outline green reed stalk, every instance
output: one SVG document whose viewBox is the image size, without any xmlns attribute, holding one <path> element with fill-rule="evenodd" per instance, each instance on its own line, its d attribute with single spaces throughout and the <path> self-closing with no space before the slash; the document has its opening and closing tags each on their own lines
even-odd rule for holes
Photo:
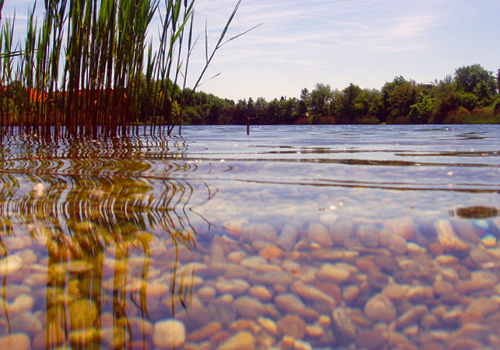
<svg viewBox="0 0 500 350">
<path fill-rule="evenodd" d="M 13 22 L 2 23 L 0 46 L 3 52 L 0 56 L 2 89 L 0 97 L 0 127 L 13 126 L 15 120 L 21 131 L 28 134 L 50 138 L 63 130 L 66 137 L 81 137 L 116 136 L 137 133 L 140 113 L 151 126 L 151 133 L 162 135 L 164 125 L 166 134 L 171 134 L 176 125 L 182 126 L 182 111 L 203 77 L 216 52 L 224 43 L 224 38 L 242 0 L 238 1 L 215 47 L 210 53 L 206 43 L 206 64 L 190 93 L 185 94 L 189 63 L 195 43 L 193 39 L 194 7 L 196 0 L 139 0 L 44 0 L 45 12 L 42 23 L 39 27 L 34 16 L 36 4 L 29 12 L 26 36 L 19 49 L 13 47 Z M 3 106 L 7 103 L 3 87 L 17 80 L 22 88 L 16 94 L 14 109 Z M 160 20 L 158 50 L 153 50 L 153 43 L 147 39 L 152 20 L 156 15 Z M 0 20 L 4 1 L 0 0 Z M 15 116 L 7 115 L 15 110 Z"/>
</svg>

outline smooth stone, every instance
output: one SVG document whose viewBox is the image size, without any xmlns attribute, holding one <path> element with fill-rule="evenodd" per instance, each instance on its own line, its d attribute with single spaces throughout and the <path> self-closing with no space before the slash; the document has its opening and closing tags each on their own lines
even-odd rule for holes
<svg viewBox="0 0 500 350">
<path fill-rule="evenodd" d="M 407 285 L 393 284 L 389 284 L 382 290 L 382 294 L 393 300 L 402 300 L 407 297 L 406 296 L 411 286 Z"/>
<path fill-rule="evenodd" d="M 278 332 L 282 335 L 287 335 L 292 337 L 295 339 L 303 339 L 306 333 L 306 323 L 299 315 L 293 314 L 288 314 L 282 318 L 277 322 L 277 326 Z"/>
<path fill-rule="evenodd" d="M 0 336 L 0 349 L 5 350 L 31 350 L 31 343 L 30 339 L 27 335 L 20 333 L 12 334 L 4 336 Z"/>
<path fill-rule="evenodd" d="M 264 258 L 268 261 L 270 261 L 274 259 L 279 259 L 282 255 L 283 254 L 282 250 L 277 247 L 273 245 L 267 245 L 269 246 L 265 247 L 259 251 L 259 256 L 263 257 Z"/>
<path fill-rule="evenodd" d="M 286 224 L 283 228 L 277 240 L 277 244 L 281 247 L 287 252 L 291 252 L 293 249 L 297 240 L 298 233 L 297 232 L 295 228 L 291 225 Z"/>
<path fill-rule="evenodd" d="M 214 243 L 213 243 L 210 248 L 210 252 L 209 261 L 211 266 L 214 266 L 220 264 L 224 264 L 226 261 L 224 249 L 220 244 Z"/>
<path fill-rule="evenodd" d="M 224 228 L 227 234 L 232 237 L 236 239 L 239 239 L 243 233 L 243 229 L 246 224 L 248 224 L 249 223 L 245 220 L 232 220 L 224 223 Z"/>
<path fill-rule="evenodd" d="M 246 258 L 248 254 L 243 251 L 232 251 L 234 252 L 230 252 L 227 257 L 227 260 L 234 264 L 240 264 L 242 260 Z"/>
<path fill-rule="evenodd" d="M 221 324 L 216 321 L 213 321 L 190 333 L 189 337 L 189 341 L 194 342 L 200 342 L 206 340 L 207 340 L 213 335 L 222 330 L 222 328 Z"/>
<path fill-rule="evenodd" d="M 441 265 L 449 265 L 457 263 L 458 260 L 457 259 L 455 256 L 447 254 L 442 254 L 435 257 L 435 261 L 439 263 Z"/>
<path fill-rule="evenodd" d="M 312 223 L 314 224 L 310 224 L 307 231 L 309 239 L 311 242 L 315 242 L 319 244 L 320 246 L 325 247 L 332 247 L 333 245 L 329 232 L 326 226 L 322 224 L 318 223 Z"/>
<path fill-rule="evenodd" d="M 346 337 L 349 339 L 355 339 L 356 335 L 356 328 L 350 316 L 343 307 L 338 307 L 334 309 L 332 314 L 332 318 L 338 334 L 343 338 Z"/>
<path fill-rule="evenodd" d="M 407 242 L 404 237 L 397 235 L 392 235 L 392 236 L 387 246 L 388 249 L 392 252 L 397 255 L 402 255 L 406 254 L 408 250 L 408 246 Z"/>
<path fill-rule="evenodd" d="M 324 263 L 320 268 L 317 273 L 317 277 L 334 282 L 340 284 L 344 282 L 349 279 L 350 275 L 349 271 L 343 268 L 336 266 L 332 264 Z"/>
<path fill-rule="evenodd" d="M 480 246 L 476 246 L 470 251 L 469 255 L 473 261 L 477 264 L 481 264 L 486 263 L 493 260 L 494 258 L 485 248 Z"/>
<path fill-rule="evenodd" d="M 423 254 L 427 252 L 427 249 L 414 242 L 407 242 L 407 247 L 409 255 L 410 254 Z"/>
<path fill-rule="evenodd" d="M 180 348 L 184 345 L 186 338 L 186 332 L 185 327 L 183 322 L 173 319 L 164 319 L 166 320 L 161 320 L 155 323 L 154 327 L 153 340 L 154 345 L 159 348 L 164 349 L 173 349 Z"/>
<path fill-rule="evenodd" d="M 495 247 L 497 243 L 497 241 L 496 237 L 490 234 L 487 234 L 481 238 L 481 242 L 483 243 L 485 247 Z"/>
<path fill-rule="evenodd" d="M 274 265 L 268 263 L 266 259 L 260 256 L 252 256 L 242 260 L 240 264 L 242 266 L 255 271 L 258 272 L 280 272 L 282 271 L 278 266 Z"/>
<path fill-rule="evenodd" d="M 276 287 L 277 285 L 284 286 L 288 286 L 293 283 L 293 279 L 288 273 L 281 271 L 273 271 L 271 272 L 262 272 L 260 273 L 256 272 L 249 275 L 248 281 L 253 284 L 261 284 L 268 285 Z"/>
<path fill-rule="evenodd" d="M 342 297 L 344 301 L 348 303 L 352 302 L 356 300 L 360 293 L 360 289 L 356 286 L 352 285 L 348 285 L 342 292 Z"/>
<path fill-rule="evenodd" d="M 396 319 L 397 313 L 396 309 L 394 305 L 389 298 L 382 294 L 377 294 L 366 303 L 364 310 L 364 314 L 370 319 L 374 321 L 390 322 Z"/>
<path fill-rule="evenodd" d="M 498 281 L 497 275 L 487 271 L 475 271 L 471 273 L 471 279 L 464 281 L 457 281 L 456 288 L 459 292 L 467 294 L 468 293 L 475 292 L 487 289 L 493 288 Z"/>
<path fill-rule="evenodd" d="M 272 300 L 273 296 L 269 289 L 262 285 L 255 285 L 257 286 L 252 286 L 249 291 L 249 294 L 257 299 L 262 302 L 267 302 L 271 300 Z"/>
<path fill-rule="evenodd" d="M 434 294 L 439 296 L 451 293 L 455 290 L 454 286 L 450 283 L 445 281 L 440 280 L 436 280 L 433 285 L 433 290 Z"/>
<path fill-rule="evenodd" d="M 276 306 L 280 309 L 286 312 L 291 313 L 296 313 L 303 317 L 307 319 L 314 319 L 318 318 L 319 314 L 317 312 L 306 307 L 302 300 L 294 294 L 289 293 L 285 293 L 276 296 L 274 301 Z"/>
<path fill-rule="evenodd" d="M 448 220 L 440 219 L 434 225 L 435 231 L 436 229 L 437 239 L 440 244 L 445 250 L 458 251 L 463 251 L 469 249 L 469 245 L 467 244 L 461 239 L 457 236 L 451 224 Z"/>
<path fill-rule="evenodd" d="M 224 294 L 229 293 L 235 296 L 243 295 L 250 287 L 249 283 L 242 279 L 219 279 L 215 284 L 215 288 L 219 294 Z"/>
<path fill-rule="evenodd" d="M 93 326 L 96 319 L 98 315 L 98 310 L 93 301 L 88 299 L 81 299 L 83 300 L 78 300 L 72 303 L 68 306 L 68 312 L 70 316 L 70 326 L 71 330 L 90 328 Z"/>
<path fill-rule="evenodd" d="M 224 327 L 226 327 L 234 321 L 236 317 L 236 311 L 233 305 L 233 298 L 230 294 L 231 300 L 226 300 L 228 296 L 226 295 L 219 298 L 214 301 L 210 302 L 208 308 L 211 318 L 219 323 Z"/>
<path fill-rule="evenodd" d="M 23 312 L 15 317 L 11 322 L 11 333 L 25 333 L 33 338 L 37 334 L 42 331 L 42 324 L 36 316 L 29 312 Z"/>
<path fill-rule="evenodd" d="M 323 328 L 318 325 L 306 325 L 306 335 L 312 338 L 318 338 L 323 336 L 325 331 L 324 330 Z"/>
<path fill-rule="evenodd" d="M 10 315 L 11 316 L 27 311 L 31 311 L 34 305 L 34 298 L 31 296 L 26 294 L 22 294 L 18 296 L 17 296 L 12 303 L 5 302 L 7 311 Z M 1 297 L 0 300 L 2 300 Z"/>
<path fill-rule="evenodd" d="M 68 265 L 68 271 L 71 273 L 82 273 L 90 271 L 93 267 L 93 265 L 89 262 L 88 262 L 81 260 L 72 260 Z"/>
<path fill-rule="evenodd" d="M 459 277 L 457 272 L 455 269 L 451 268 L 446 268 L 441 271 L 441 274 L 445 280 L 455 283 L 457 281 Z"/>
<path fill-rule="evenodd" d="M 256 224 L 254 225 L 248 225 L 244 227 L 242 237 L 243 240 L 251 243 L 255 241 L 263 241 L 276 242 L 278 236 L 276 231 L 271 225 L 267 224 Z"/>
<path fill-rule="evenodd" d="M 152 323 L 146 319 L 143 318 L 139 316 L 133 317 L 123 318 L 124 323 L 118 326 L 125 327 L 130 327 L 131 333 L 131 339 L 141 339 L 144 337 L 151 340 L 154 331 L 154 327 Z M 108 326 L 113 326 L 114 317 L 113 315 Z M 104 323 L 101 318 L 102 326 Z"/>
<path fill-rule="evenodd" d="M 124 328 L 118 327 L 106 327 L 101 330 L 100 334 L 102 342 L 107 345 L 108 348 L 113 349 L 125 348 L 127 344 L 129 344 L 130 340 L 130 336 L 128 332 Z"/>
<path fill-rule="evenodd" d="M 22 268 L 23 262 L 22 258 L 20 256 L 16 255 L 8 255 L 8 256 L 0 260 L 0 277 L 10 276 L 15 274 Z"/>
<path fill-rule="evenodd" d="M 68 340 L 74 348 L 80 349 L 91 348 L 90 344 L 94 343 L 98 337 L 98 331 L 94 328 L 88 328 L 84 329 L 72 330 L 69 334 Z"/>
<path fill-rule="evenodd" d="M 432 287 L 430 286 L 412 286 L 408 291 L 406 297 L 411 301 L 415 303 L 416 302 L 432 301 L 434 298 L 434 292 Z"/>
<path fill-rule="evenodd" d="M 466 311 L 476 311 L 480 313 L 481 315 L 486 316 L 493 313 L 498 311 L 500 308 L 500 301 L 497 299 L 481 297 L 481 298 L 473 300 L 468 306 Z"/>
<path fill-rule="evenodd" d="M 396 322 L 396 328 L 402 329 L 414 324 L 417 324 L 422 317 L 428 313 L 428 309 L 427 306 L 423 305 L 417 305 L 404 313 L 400 316 Z"/>
<path fill-rule="evenodd" d="M 234 308 L 241 317 L 252 319 L 256 319 L 266 313 L 266 308 L 261 302 L 254 298 L 246 296 L 242 296 L 234 301 Z"/>
<path fill-rule="evenodd" d="M 407 241 L 412 240 L 415 238 L 417 231 L 416 225 L 411 217 L 403 217 L 401 218 L 385 220 L 384 223 L 384 228 L 390 232 L 403 238 Z"/>
<path fill-rule="evenodd" d="M 384 334 L 384 336 L 387 342 L 388 346 L 392 349 L 418 350 L 419 348 L 415 345 L 413 344 L 402 334 L 394 332 L 389 332 Z"/>
<path fill-rule="evenodd" d="M 216 350 L 254 350 L 256 345 L 256 340 L 252 333 L 246 331 L 242 331 L 232 336 L 221 344 Z"/>
<path fill-rule="evenodd" d="M 370 225 L 363 224 L 358 228 L 357 235 L 358 240 L 359 240 L 364 247 L 371 248 L 377 248 L 379 244 L 380 231 L 377 227 Z"/>
<path fill-rule="evenodd" d="M 205 301 L 209 301 L 215 299 L 216 295 L 216 291 L 214 287 L 208 286 L 204 286 L 200 288 L 199 288 L 197 292 L 197 295 L 200 300 Z"/>
<path fill-rule="evenodd" d="M 259 317 L 257 321 L 258 323 L 263 329 L 271 334 L 276 336 L 278 333 L 277 324 L 271 318 L 265 317 Z"/>
<path fill-rule="evenodd" d="M 307 285 L 300 281 L 295 281 L 291 287 L 291 291 L 296 294 L 307 300 L 320 302 L 328 305 L 334 308 L 337 304 L 333 297 L 330 296 L 325 293 L 317 288 Z"/>
</svg>

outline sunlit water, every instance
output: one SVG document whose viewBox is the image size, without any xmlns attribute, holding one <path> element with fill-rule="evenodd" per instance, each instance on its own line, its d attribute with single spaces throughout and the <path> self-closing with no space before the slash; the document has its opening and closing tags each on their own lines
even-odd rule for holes
<svg viewBox="0 0 500 350">
<path fill-rule="evenodd" d="M 0 349 L 70 349 L 371 349 L 500 349 L 500 216 L 500 126 L 253 126 L 248 137 L 245 127 L 183 127 L 183 137 L 132 137 L 124 139 L 61 140 L 56 144 L 21 137 L 4 141 L 1 149 L 0 220 L 1 230 Z"/>
</svg>

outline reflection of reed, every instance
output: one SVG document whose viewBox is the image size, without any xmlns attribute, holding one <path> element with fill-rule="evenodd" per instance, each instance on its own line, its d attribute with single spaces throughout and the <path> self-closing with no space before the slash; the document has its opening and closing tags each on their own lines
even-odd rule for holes
<svg viewBox="0 0 500 350">
<path fill-rule="evenodd" d="M 196 231 L 191 223 L 188 208 L 195 189 L 188 181 L 175 179 L 174 176 L 196 171 L 196 165 L 182 162 L 182 152 L 171 153 L 168 142 L 143 144 L 138 140 L 101 142 L 76 142 L 58 146 L 25 144 L 16 149 L 5 152 L 0 175 L 0 215 L 4 233 L 14 236 L 29 224 L 29 233 L 33 239 L 45 242 L 49 257 L 48 262 L 46 302 L 47 348 L 57 347 L 61 334 L 71 335 L 70 343 L 78 348 L 87 341 L 94 343 L 100 332 L 91 333 L 93 329 L 101 329 L 103 311 L 111 306 L 114 321 L 126 322 L 132 306 L 138 309 L 145 320 L 151 312 L 150 288 L 161 289 L 163 293 L 159 300 L 166 299 L 173 315 L 179 305 L 187 309 L 194 272 L 178 271 L 179 251 L 193 251 L 196 247 Z M 163 285 L 158 285 L 159 278 L 154 277 L 151 272 L 158 273 L 157 268 L 151 265 L 152 259 L 160 254 L 170 261 L 163 262 L 172 272 L 162 277 Z M 169 240 L 169 252 L 156 252 L 162 240 Z M 38 183 L 43 184 L 43 192 L 39 193 L 31 189 Z M 182 150 L 186 146 L 179 142 L 173 145 L 174 150 Z M 118 341 L 124 345 L 129 337 L 124 333 Z"/>
</svg>

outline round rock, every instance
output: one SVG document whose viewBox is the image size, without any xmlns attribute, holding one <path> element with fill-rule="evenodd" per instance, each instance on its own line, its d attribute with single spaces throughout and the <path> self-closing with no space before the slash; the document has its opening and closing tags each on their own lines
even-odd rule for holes
<svg viewBox="0 0 500 350">
<path fill-rule="evenodd" d="M 165 320 L 161 320 L 156 323 L 154 327 L 153 343 L 157 347 L 163 349 L 174 349 L 182 347 L 184 344 L 186 339 L 186 335 L 185 328 L 184 324 L 180 321 L 172 319 Z"/>
</svg>

